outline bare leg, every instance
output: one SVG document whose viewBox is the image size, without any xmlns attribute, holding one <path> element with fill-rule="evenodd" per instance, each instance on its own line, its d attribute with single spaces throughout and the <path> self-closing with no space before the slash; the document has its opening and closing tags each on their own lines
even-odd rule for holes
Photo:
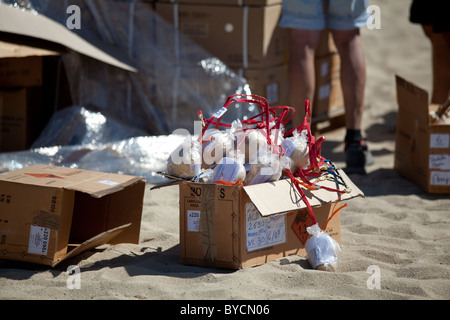
<svg viewBox="0 0 450 320">
<path fill-rule="evenodd" d="M 365 60 L 359 28 L 352 30 L 332 30 L 333 37 L 340 56 L 341 64 L 341 84 L 343 92 L 346 115 L 346 125 L 347 129 L 360 130 L 362 125 L 362 119 L 364 103 L 364 94 L 366 78 L 366 73 Z"/>
<path fill-rule="evenodd" d="M 315 73 L 314 62 L 315 50 L 319 42 L 320 34 L 320 30 L 303 30 L 291 29 L 290 55 L 289 66 L 289 78 L 290 100 L 290 106 L 296 109 L 295 117 L 293 120 L 293 126 L 296 127 L 302 124 L 305 114 L 304 105 L 305 99 L 309 99 L 312 106 L 315 87 Z"/>
</svg>

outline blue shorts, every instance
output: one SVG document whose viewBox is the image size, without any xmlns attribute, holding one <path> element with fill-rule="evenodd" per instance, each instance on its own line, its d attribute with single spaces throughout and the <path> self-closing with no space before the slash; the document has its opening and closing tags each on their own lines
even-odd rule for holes
<svg viewBox="0 0 450 320">
<path fill-rule="evenodd" d="M 282 27 L 307 30 L 321 30 L 326 27 L 330 29 L 339 30 L 350 30 L 363 27 L 367 25 L 367 21 L 370 15 L 367 11 L 369 4 L 369 0 L 283 0 L 282 15 L 279 24 Z M 323 1 L 326 1 L 327 11 L 327 15 L 324 14 L 323 5 Z"/>
</svg>

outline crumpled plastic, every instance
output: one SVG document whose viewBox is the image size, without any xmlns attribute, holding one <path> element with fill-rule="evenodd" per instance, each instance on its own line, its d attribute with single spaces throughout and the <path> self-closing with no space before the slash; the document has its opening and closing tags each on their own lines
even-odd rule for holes
<svg viewBox="0 0 450 320">
<path fill-rule="evenodd" d="M 338 263 L 340 250 L 341 250 L 339 244 L 325 232 L 321 230 L 317 223 L 307 228 L 307 232 L 312 235 L 307 241 L 305 245 L 305 248 L 308 260 L 312 267 L 315 269 L 326 271 L 336 271 Z"/>
</svg>

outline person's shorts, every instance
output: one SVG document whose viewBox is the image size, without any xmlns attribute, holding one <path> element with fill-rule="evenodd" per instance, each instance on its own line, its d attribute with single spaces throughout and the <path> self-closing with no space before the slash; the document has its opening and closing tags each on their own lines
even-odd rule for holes
<svg viewBox="0 0 450 320">
<path fill-rule="evenodd" d="M 325 27 L 336 30 L 350 30 L 363 27 L 367 25 L 367 21 L 370 15 L 367 11 L 369 4 L 369 0 L 284 0 L 283 1 L 282 15 L 279 24 L 282 27 L 307 30 L 323 30 Z M 325 1 L 327 13 L 324 15 L 324 5 L 323 1 Z"/>
<path fill-rule="evenodd" d="M 410 12 L 410 22 L 414 23 L 418 23 L 424 25 L 430 25 L 433 27 L 433 31 L 437 33 L 446 32 L 450 32 L 450 20 L 448 17 L 448 13 L 447 9 L 448 3 L 445 1 L 416 0 L 415 0 L 411 3 Z"/>
</svg>

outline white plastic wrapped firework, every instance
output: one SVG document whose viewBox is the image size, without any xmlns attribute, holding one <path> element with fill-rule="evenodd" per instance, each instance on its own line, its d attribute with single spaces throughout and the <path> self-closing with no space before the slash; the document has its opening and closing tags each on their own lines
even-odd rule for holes
<svg viewBox="0 0 450 320">
<path fill-rule="evenodd" d="M 309 150 L 307 140 L 307 131 L 303 130 L 300 135 L 297 130 L 293 132 L 293 136 L 286 138 L 281 142 L 281 146 L 285 149 L 285 156 L 287 156 L 292 160 L 290 169 L 294 173 L 300 168 L 306 167 L 309 163 Z"/>
<path fill-rule="evenodd" d="M 232 183 L 237 183 L 240 179 L 245 179 L 246 171 L 244 166 L 242 160 L 234 157 L 224 157 L 219 164 L 215 165 L 214 172 L 211 182 L 214 183 L 217 181 L 222 181 Z"/>
<path fill-rule="evenodd" d="M 340 250 L 341 250 L 339 244 L 325 232 L 319 228 L 318 224 L 315 224 L 307 228 L 307 232 L 312 235 L 307 241 L 305 247 L 307 255 L 308 260 L 313 268 L 316 269 L 326 271 L 336 271 Z"/>
<path fill-rule="evenodd" d="M 212 165 L 217 163 L 230 152 L 233 148 L 234 138 L 232 134 L 229 130 L 225 131 L 221 131 L 216 129 L 208 129 L 204 134 L 202 138 L 202 168 L 208 168 Z"/>
<path fill-rule="evenodd" d="M 192 178 L 196 176 L 200 173 L 201 169 L 201 148 L 200 143 L 189 136 L 171 153 L 167 160 L 167 164 L 166 171 L 167 174 L 183 178 Z"/>
<path fill-rule="evenodd" d="M 257 129 L 250 128 L 246 128 L 241 125 L 240 121 L 237 121 L 234 132 L 235 140 L 235 150 L 237 150 L 239 154 L 245 154 L 245 163 L 249 163 L 250 160 L 250 156 L 256 152 L 261 148 L 266 149 L 268 148 L 267 139 L 265 131 Z M 234 121 L 232 125 L 236 123 Z"/>
<path fill-rule="evenodd" d="M 283 124 L 280 124 L 279 128 L 275 128 L 276 121 L 272 121 L 270 124 L 270 137 L 273 145 L 280 145 L 284 139 L 284 137 L 285 129 Z"/>
<path fill-rule="evenodd" d="M 290 159 L 287 157 L 280 157 L 279 155 L 269 152 L 258 152 L 251 156 L 250 163 L 250 168 L 247 174 L 246 179 L 247 185 L 250 185 L 268 182 L 278 180 L 281 176 L 283 168 L 290 168 Z"/>
</svg>

